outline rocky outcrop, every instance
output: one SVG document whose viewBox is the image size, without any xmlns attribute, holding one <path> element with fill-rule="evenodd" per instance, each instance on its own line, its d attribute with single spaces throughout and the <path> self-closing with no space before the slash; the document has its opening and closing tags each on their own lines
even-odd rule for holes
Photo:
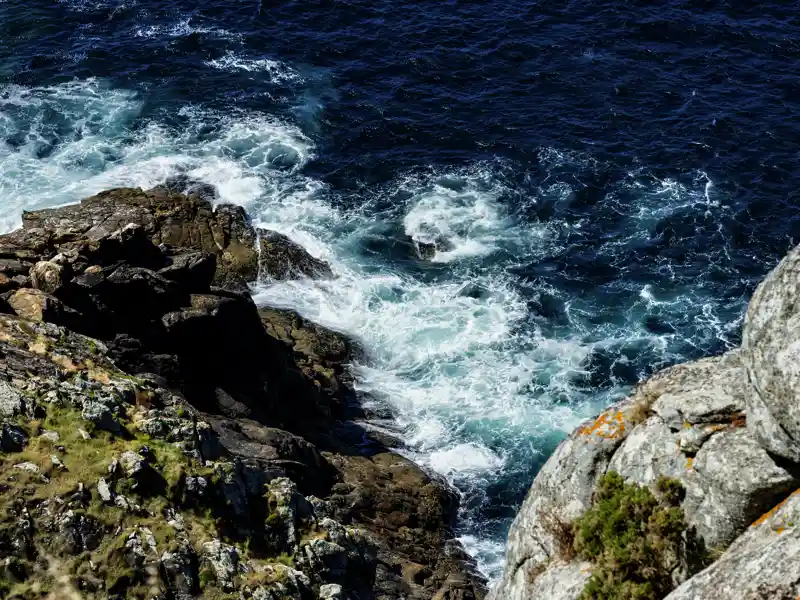
<svg viewBox="0 0 800 600">
<path fill-rule="evenodd" d="M 573 431 L 540 470 L 509 533 L 505 573 L 489 597 L 496 600 L 517 599 L 577 600 L 592 572 L 592 565 L 574 557 L 571 539 L 572 523 L 590 507 L 598 481 L 606 472 L 615 471 L 630 482 L 653 487 L 660 476 L 679 481 L 685 491 L 680 505 L 689 531 L 702 541 L 708 559 L 719 558 L 699 574 L 700 565 L 682 565 L 671 574 L 677 588 L 667 598 L 716 598 L 723 600 L 745 598 L 796 598 L 800 590 L 800 578 L 795 568 L 800 524 L 792 512 L 796 507 L 794 492 L 800 488 L 800 380 L 796 348 L 800 342 L 800 329 L 794 328 L 794 312 L 800 298 L 800 248 L 794 250 L 760 285 L 749 306 L 743 334 L 743 346 L 724 355 L 668 368 L 640 384 L 631 395 Z"/>
<path fill-rule="evenodd" d="M 798 299 L 800 295 L 800 247 L 793 250 L 767 277 L 757 289 L 748 308 L 742 343 L 743 357 L 748 383 L 747 405 L 750 429 L 762 445 L 773 453 L 796 463 L 800 462 L 800 339 Z"/>
<path fill-rule="evenodd" d="M 0 597 L 35 598 L 41 589 L 52 589 L 57 597 L 186 599 L 198 597 L 264 600 L 330 598 L 482 599 L 484 582 L 452 537 L 451 526 L 458 500 L 446 484 L 382 445 L 354 420 L 360 413 L 348 368 L 357 349 L 352 342 L 289 311 L 255 307 L 242 283 L 255 280 L 274 250 L 283 271 L 268 277 L 331 275 L 282 239 L 267 247 L 238 207 L 212 206 L 205 189 L 194 189 L 184 196 L 169 186 L 149 190 L 113 190 L 68 207 L 24 214 L 23 229 L 0 237 L 0 268 L 3 290 L 0 315 Z"/>
<path fill-rule="evenodd" d="M 800 507 L 800 494 L 794 493 L 757 520 L 720 556 L 712 566 L 688 580 L 667 596 L 667 600 L 694 600 L 700 598 L 716 598 L 746 600 L 793 600 L 800 595 Z"/>
</svg>

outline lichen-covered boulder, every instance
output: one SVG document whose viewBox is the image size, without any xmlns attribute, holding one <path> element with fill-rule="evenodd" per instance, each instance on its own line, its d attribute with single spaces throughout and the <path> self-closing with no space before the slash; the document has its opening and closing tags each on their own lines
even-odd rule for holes
<svg viewBox="0 0 800 600">
<path fill-rule="evenodd" d="M 758 519 L 709 567 L 684 583 L 668 595 L 665 600 L 693 600 L 711 598 L 718 600 L 792 600 L 800 596 L 800 493 L 796 492 Z"/>
<path fill-rule="evenodd" d="M 489 598 L 497 600 L 523 600 L 534 597 L 530 595 L 537 580 L 546 572 L 548 567 L 563 551 L 558 534 L 558 528 L 569 523 L 583 513 L 590 505 L 596 483 L 605 472 L 614 453 L 635 426 L 638 418 L 640 398 L 635 397 L 613 405 L 598 417 L 582 424 L 560 445 L 538 474 L 511 528 L 507 542 L 505 571 L 499 584 L 490 594 Z M 552 596 L 553 600 L 577 598 L 567 594 L 568 586 L 558 595 Z M 560 574 L 546 576 L 559 579 Z"/>
<path fill-rule="evenodd" d="M 743 332 L 742 353 L 748 381 L 747 407 L 748 425 L 761 445 L 772 453 L 800 464 L 800 246 L 791 251 L 758 287 L 749 304 Z"/>
<path fill-rule="evenodd" d="M 629 398 L 605 411 L 596 419 L 582 425 L 563 442 L 540 471 L 508 535 L 506 572 L 491 597 L 496 600 L 532 598 L 566 574 L 579 572 L 576 561 L 565 561 L 559 533 L 588 508 L 598 478 L 611 469 L 631 482 L 652 487 L 661 476 L 680 481 L 686 492 L 681 506 L 687 525 L 701 537 L 707 547 L 719 551 L 726 548 L 754 519 L 800 484 L 795 471 L 773 460 L 746 427 L 745 405 L 746 385 L 739 350 L 727 354 L 665 369 L 639 385 Z M 576 600 L 582 587 L 562 585 L 559 592 L 549 591 L 545 597 L 562 600 Z M 692 573 L 677 571 L 672 575 L 679 583 Z"/>
</svg>

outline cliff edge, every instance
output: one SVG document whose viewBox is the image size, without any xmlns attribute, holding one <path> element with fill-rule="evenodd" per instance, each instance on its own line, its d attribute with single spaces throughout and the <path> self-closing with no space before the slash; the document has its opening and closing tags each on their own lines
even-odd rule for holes
<svg viewBox="0 0 800 600">
<path fill-rule="evenodd" d="M 678 549 L 655 567 L 666 571 L 669 582 L 665 597 L 642 578 L 641 597 L 619 587 L 617 598 L 643 598 L 739 600 L 792 600 L 800 596 L 800 452 L 800 246 L 791 251 L 758 287 L 748 307 L 741 347 L 720 356 L 667 368 L 637 386 L 628 397 L 579 427 L 564 440 L 538 474 L 508 535 L 506 567 L 501 580 L 488 597 L 493 600 L 586 600 L 602 597 L 590 592 L 586 584 L 599 577 L 596 564 L 574 539 L 581 517 L 603 505 L 598 489 L 612 472 L 621 476 L 635 495 L 640 487 L 648 487 L 656 497 L 660 482 L 670 482 L 681 491 L 677 501 L 683 538 L 680 546 L 685 550 L 689 537 L 703 548 L 700 560 L 687 560 L 687 553 Z M 656 537 L 645 546 L 652 552 L 665 552 Z M 595 587 L 609 584 L 593 581 Z"/>
</svg>

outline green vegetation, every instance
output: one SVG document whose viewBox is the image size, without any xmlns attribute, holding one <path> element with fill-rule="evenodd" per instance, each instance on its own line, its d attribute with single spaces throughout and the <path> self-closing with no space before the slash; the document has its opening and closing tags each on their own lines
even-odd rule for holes
<svg viewBox="0 0 800 600">
<path fill-rule="evenodd" d="M 592 507 L 574 523 L 574 549 L 579 556 L 594 563 L 593 573 L 581 596 L 581 600 L 657 600 L 667 595 L 674 587 L 671 575 L 675 569 L 686 565 L 692 572 L 701 565 L 704 554 L 693 532 L 687 528 L 683 511 L 678 506 L 684 495 L 684 489 L 678 481 L 661 477 L 656 484 L 656 496 L 648 487 L 626 483 L 618 473 L 612 471 L 604 475 L 599 483 Z"/>
</svg>

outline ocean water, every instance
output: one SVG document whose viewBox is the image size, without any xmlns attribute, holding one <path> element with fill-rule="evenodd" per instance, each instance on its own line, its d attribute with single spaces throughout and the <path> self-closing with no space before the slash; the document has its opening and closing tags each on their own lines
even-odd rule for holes
<svg viewBox="0 0 800 600">
<path fill-rule="evenodd" d="M 760 279 L 800 237 L 800 6 L 796 2 L 684 1 L 515 2 L 340 0 L 322 1 L 0 0 L 0 231 L 17 227 L 23 210 L 68 203 L 112 186 L 153 186 L 178 173 L 214 185 L 219 201 L 244 205 L 256 223 L 283 232 L 332 264 L 336 280 L 261 283 L 253 289 L 257 302 L 287 307 L 360 340 L 367 353 L 354 367 L 366 398 L 393 408 L 397 422 L 380 424 L 406 439 L 408 455 L 450 480 L 463 497 L 457 532 L 486 575 L 494 579 L 502 568 L 504 535 L 537 470 L 572 426 L 622 395 L 640 378 L 664 366 L 724 351 L 737 344 L 747 299 Z M 437 242 L 434 254 L 421 259 L 418 246 Z"/>
</svg>

